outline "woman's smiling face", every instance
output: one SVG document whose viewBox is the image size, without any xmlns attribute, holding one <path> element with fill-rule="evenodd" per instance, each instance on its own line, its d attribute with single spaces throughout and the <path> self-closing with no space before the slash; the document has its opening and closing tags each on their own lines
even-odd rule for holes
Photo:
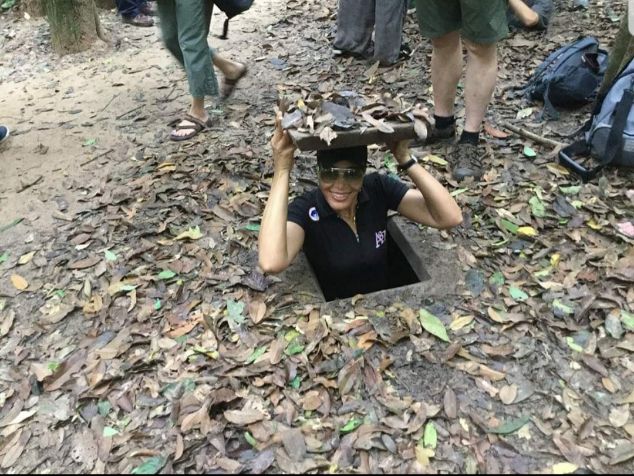
<svg viewBox="0 0 634 476">
<path fill-rule="evenodd" d="M 362 187 L 364 170 L 357 168 L 353 162 L 346 160 L 342 160 L 335 163 L 332 169 L 326 169 L 328 173 L 320 172 L 320 189 L 330 207 L 337 213 L 353 209 L 357 202 L 357 197 Z M 345 172 L 343 169 L 356 169 L 356 173 Z"/>
</svg>

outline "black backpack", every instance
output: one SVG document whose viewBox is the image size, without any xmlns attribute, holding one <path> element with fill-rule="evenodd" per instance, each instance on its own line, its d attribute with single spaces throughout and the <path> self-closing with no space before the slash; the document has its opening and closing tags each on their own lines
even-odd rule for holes
<svg viewBox="0 0 634 476">
<path fill-rule="evenodd" d="M 227 17 L 224 23 L 223 28 L 223 33 L 219 38 L 223 39 L 227 39 L 229 24 L 229 20 L 235 16 L 249 9 L 252 5 L 254 0 L 213 0 L 214 4 L 224 12 Z"/>
<path fill-rule="evenodd" d="M 609 165 L 614 165 L 624 167 L 634 167 L 634 58 L 623 68 L 597 102 L 590 118 L 581 130 L 583 137 L 559 152 L 559 162 L 579 175 L 584 182 L 593 178 L 600 170 Z M 600 163 L 595 167 L 591 168 L 584 167 L 574 160 L 575 156 L 587 156 L 590 155 Z"/>
<path fill-rule="evenodd" d="M 593 100 L 607 67 L 607 53 L 599 48 L 599 42 L 593 37 L 584 37 L 553 52 L 546 59 L 536 70 L 525 87 L 524 91 L 529 100 L 540 100 L 544 102 L 543 118 L 550 120 L 556 120 L 560 115 L 554 107 L 577 107 Z"/>
</svg>

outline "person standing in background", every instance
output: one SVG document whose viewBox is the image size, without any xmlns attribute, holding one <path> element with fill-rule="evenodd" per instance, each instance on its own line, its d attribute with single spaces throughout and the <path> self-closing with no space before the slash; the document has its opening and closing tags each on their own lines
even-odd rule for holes
<svg viewBox="0 0 634 476">
<path fill-rule="evenodd" d="M 380 66 L 389 66 L 397 63 L 401 56 L 401 48 L 403 24 L 409 0 L 339 0 L 337 20 L 337 31 L 334 46 L 335 55 L 340 55 L 345 53 L 364 58 L 373 58 L 380 62 Z M 374 41 L 371 40 L 374 31 Z"/>
<path fill-rule="evenodd" d="M 507 17 L 509 26 L 514 29 L 525 28 L 531 30 L 544 30 L 547 28 L 554 11 L 554 7 L 553 0 L 508 0 L 508 6 Z"/>
<path fill-rule="evenodd" d="M 209 47 L 208 38 L 214 2 L 208 0 L 158 0 L 157 3 L 163 43 L 170 52 L 184 68 L 186 73 L 191 97 L 191 105 L 187 114 L 171 123 L 174 127 L 169 138 L 174 141 L 186 140 L 211 127 L 212 122 L 205 107 L 205 97 L 220 95 L 222 99 L 227 99 L 232 93 L 239 80 L 247 74 L 247 65 L 225 58 Z M 219 89 L 214 67 L 215 66 L 223 72 L 222 83 Z"/>
<path fill-rule="evenodd" d="M 416 10 L 422 35 L 431 39 L 433 48 L 431 64 L 435 125 L 431 132 L 428 142 L 454 139 L 456 132 L 456 123 L 454 111 L 457 88 L 463 69 L 463 42 L 468 56 L 464 85 L 465 119 L 463 131 L 449 158 L 453 167 L 452 175 L 458 181 L 471 177 L 477 180 L 482 176 L 481 153 L 478 149 L 479 136 L 483 120 L 494 90 L 497 78 L 497 42 L 508 35 L 508 27 L 506 13 L 508 0 L 417 0 Z"/>
<path fill-rule="evenodd" d="M 154 25 L 154 21 L 149 15 L 153 14 L 153 10 L 145 0 L 116 0 L 117 9 L 122 18 L 123 22 L 136 26 L 145 27 L 150 27 Z"/>
</svg>

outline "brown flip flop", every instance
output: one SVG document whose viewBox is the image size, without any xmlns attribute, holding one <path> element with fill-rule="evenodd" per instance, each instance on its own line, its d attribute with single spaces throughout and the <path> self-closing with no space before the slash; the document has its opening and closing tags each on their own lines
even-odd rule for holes
<svg viewBox="0 0 634 476">
<path fill-rule="evenodd" d="M 248 67 L 244 64 L 244 68 L 237 78 L 233 79 L 228 78 L 224 75 L 223 78 L 221 88 L 221 96 L 222 100 L 228 99 L 232 94 L 237 84 L 248 72 Z"/>
<path fill-rule="evenodd" d="M 175 135 L 173 130 L 170 134 L 170 139 L 173 141 L 182 141 L 190 139 L 199 133 L 211 127 L 213 123 L 209 117 L 207 121 L 203 121 L 187 113 L 182 119 L 177 119 L 169 123 L 168 125 L 174 127 L 174 130 L 192 130 L 192 132 L 181 136 Z M 193 124 L 180 124 L 184 121 L 188 121 Z"/>
</svg>

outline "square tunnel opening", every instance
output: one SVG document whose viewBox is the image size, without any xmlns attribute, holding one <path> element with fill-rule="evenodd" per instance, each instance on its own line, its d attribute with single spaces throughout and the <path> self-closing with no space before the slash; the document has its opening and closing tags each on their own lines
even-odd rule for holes
<svg viewBox="0 0 634 476">
<path fill-rule="evenodd" d="M 398 277 L 383 290 L 364 294 L 366 298 L 389 305 L 396 301 L 420 302 L 432 296 L 437 297 L 451 295 L 455 293 L 464 276 L 457 254 L 457 245 L 442 238 L 437 230 L 424 228 L 396 214 L 388 219 L 387 226 L 390 258 L 394 257 L 392 265 L 395 270 L 394 275 Z M 337 308 L 340 303 L 348 302 L 352 297 L 326 301 L 319 283 L 305 255 L 301 252 L 294 263 L 280 277 L 280 281 L 290 284 L 294 296 L 306 304 L 321 304 L 323 309 Z"/>
<path fill-rule="evenodd" d="M 414 245 L 410 242 L 401 229 L 393 219 L 388 219 L 387 228 L 387 238 L 388 270 L 389 282 L 385 288 L 374 292 L 375 293 L 416 284 L 431 279 L 425 268 L 422 260 L 415 250 Z M 338 297 L 330 300 L 325 298 L 322 290 L 323 286 L 317 277 L 309 263 L 308 263 L 312 277 L 318 285 L 324 301 L 329 302 L 340 299 Z"/>
</svg>

